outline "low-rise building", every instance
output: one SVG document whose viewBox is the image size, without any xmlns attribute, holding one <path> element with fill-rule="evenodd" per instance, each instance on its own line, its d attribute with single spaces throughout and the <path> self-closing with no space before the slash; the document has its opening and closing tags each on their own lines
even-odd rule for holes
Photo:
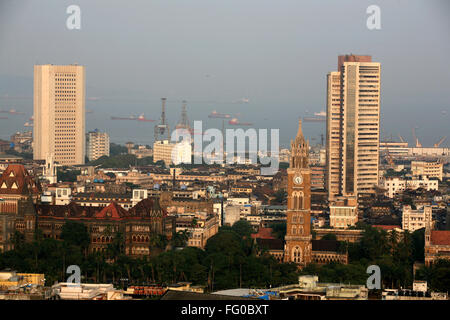
<svg viewBox="0 0 450 320">
<path fill-rule="evenodd" d="M 116 177 L 116 182 L 117 184 L 128 183 L 146 188 L 151 188 L 153 185 L 153 179 L 150 174 L 142 173 L 137 170 L 131 170 L 133 171 L 127 173 L 126 175 L 122 174 L 118 174 Z"/>
<path fill-rule="evenodd" d="M 422 188 L 428 191 L 434 190 L 438 190 L 438 179 L 429 179 L 426 177 L 415 177 L 411 179 L 406 179 L 398 177 L 390 177 L 385 179 L 383 187 L 386 191 L 385 195 L 390 198 L 394 198 L 394 196 L 408 189 L 413 190 L 417 190 L 418 188 Z"/>
<path fill-rule="evenodd" d="M 286 297 L 291 299 L 300 300 L 368 300 L 368 289 L 363 285 L 355 285 L 335 283 L 320 283 L 318 277 L 319 276 L 304 275 L 299 277 L 299 283 L 297 284 L 284 286 L 272 289 L 274 291 L 278 293 L 282 298 Z"/>
<path fill-rule="evenodd" d="M 114 288 L 112 284 L 92 284 L 82 283 L 78 284 L 70 283 L 58 283 L 52 286 L 52 295 L 56 296 L 60 299 L 65 300 L 125 300 L 122 290 L 118 290 Z"/>
<path fill-rule="evenodd" d="M 412 209 L 410 205 L 405 205 L 402 209 L 402 230 L 408 230 L 409 232 L 413 232 L 418 229 L 425 228 L 427 224 L 432 224 L 432 208 L 429 206 L 425 206 L 421 208 L 415 209 L 417 210 Z"/>
<path fill-rule="evenodd" d="M 432 230 L 431 225 L 427 225 L 425 232 L 425 265 L 428 266 L 432 265 L 434 262 L 440 259 L 450 260 L 450 230 Z"/>
<path fill-rule="evenodd" d="M 358 214 L 357 201 L 356 197 L 339 197 L 330 204 L 330 226 L 334 228 L 343 228 L 345 229 L 356 224 L 358 220 Z"/>
<path fill-rule="evenodd" d="M 434 162 L 426 161 L 411 161 L 411 169 L 412 175 L 417 176 L 425 176 L 429 178 L 436 178 L 442 181 L 443 177 L 443 169 L 444 163 L 438 161 Z"/>
</svg>

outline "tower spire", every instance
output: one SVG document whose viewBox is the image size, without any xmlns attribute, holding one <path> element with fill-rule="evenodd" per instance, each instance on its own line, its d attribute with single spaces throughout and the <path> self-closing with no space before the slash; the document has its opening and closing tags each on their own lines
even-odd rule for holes
<svg viewBox="0 0 450 320">
<path fill-rule="evenodd" d="M 302 122 L 301 118 L 299 118 L 299 122 L 297 136 L 296 135 L 297 139 L 299 137 L 303 137 L 302 128 Z"/>
</svg>

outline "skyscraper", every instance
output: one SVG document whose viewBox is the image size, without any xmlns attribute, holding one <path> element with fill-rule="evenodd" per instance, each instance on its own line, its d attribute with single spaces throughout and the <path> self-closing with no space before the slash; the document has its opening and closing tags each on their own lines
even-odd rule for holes
<svg viewBox="0 0 450 320">
<path fill-rule="evenodd" d="M 372 62 L 371 56 L 345 55 L 338 58 L 338 71 L 330 72 L 327 76 L 327 179 L 326 185 L 330 200 L 334 200 L 338 195 L 347 196 L 358 196 L 374 192 L 374 186 L 378 184 L 379 155 L 380 91 L 380 63 Z"/>
<path fill-rule="evenodd" d="M 84 66 L 72 65 L 34 65 L 34 160 L 46 159 L 49 154 L 53 154 L 56 162 L 63 165 L 67 165 L 84 164 L 85 160 L 85 70 Z"/>
</svg>

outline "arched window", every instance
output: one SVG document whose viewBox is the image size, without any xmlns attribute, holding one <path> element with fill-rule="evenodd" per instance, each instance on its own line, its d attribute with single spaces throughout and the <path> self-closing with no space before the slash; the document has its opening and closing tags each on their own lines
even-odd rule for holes
<svg viewBox="0 0 450 320">
<path fill-rule="evenodd" d="M 296 246 L 292 251 L 292 261 L 296 263 L 300 263 L 302 259 L 301 256 L 302 256 L 301 249 L 300 247 Z"/>
<path fill-rule="evenodd" d="M 303 209 L 304 207 L 303 198 L 304 200 L 303 192 L 299 192 L 298 195 L 298 205 L 297 209 Z"/>
<path fill-rule="evenodd" d="M 292 194 L 291 209 L 296 210 L 298 210 L 304 208 L 303 198 L 304 198 L 303 192 L 298 191 L 294 191 Z"/>
</svg>

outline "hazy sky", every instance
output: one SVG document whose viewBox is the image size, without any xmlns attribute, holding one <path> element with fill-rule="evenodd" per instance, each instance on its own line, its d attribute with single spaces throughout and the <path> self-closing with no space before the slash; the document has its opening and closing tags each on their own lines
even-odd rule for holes
<svg viewBox="0 0 450 320">
<path fill-rule="evenodd" d="M 179 121 L 181 100 L 187 99 L 189 120 L 204 120 L 206 126 L 221 127 L 223 122 L 206 117 L 211 111 L 238 114 L 241 121 L 254 123 L 256 128 L 280 128 L 281 143 L 285 144 L 295 135 L 298 117 L 325 110 L 326 74 L 336 69 L 338 54 L 367 54 L 382 65 L 381 120 L 382 136 L 401 134 L 411 142 L 411 127 L 418 127 L 417 134 L 424 145 L 430 145 L 446 134 L 450 138 L 450 1 L 378 0 L 304 0 L 147 0 L 143 1 L 55 0 L 24 1 L 20 0 L 0 0 L 0 110 L 16 108 L 27 115 L 7 115 L 9 120 L 0 119 L 0 138 L 7 139 L 15 132 L 26 129 L 22 126 L 32 114 L 33 64 L 65 64 L 76 63 L 86 66 L 86 108 L 95 111 L 87 116 L 86 130 L 97 128 L 110 132 L 112 141 L 123 143 L 128 140 L 150 144 L 153 139 L 153 124 L 110 120 L 111 115 L 122 116 L 144 113 L 147 118 L 160 119 L 160 97 L 168 97 L 168 120 L 172 126 Z M 71 3 L 81 7 L 81 30 L 66 29 L 66 9 Z M 368 30 L 366 8 L 373 3 L 381 7 L 381 30 Z M 305 123 L 305 135 L 318 140 L 325 127 L 322 123 Z M 232 103 L 245 97 L 249 98 L 249 104 Z"/>
</svg>

